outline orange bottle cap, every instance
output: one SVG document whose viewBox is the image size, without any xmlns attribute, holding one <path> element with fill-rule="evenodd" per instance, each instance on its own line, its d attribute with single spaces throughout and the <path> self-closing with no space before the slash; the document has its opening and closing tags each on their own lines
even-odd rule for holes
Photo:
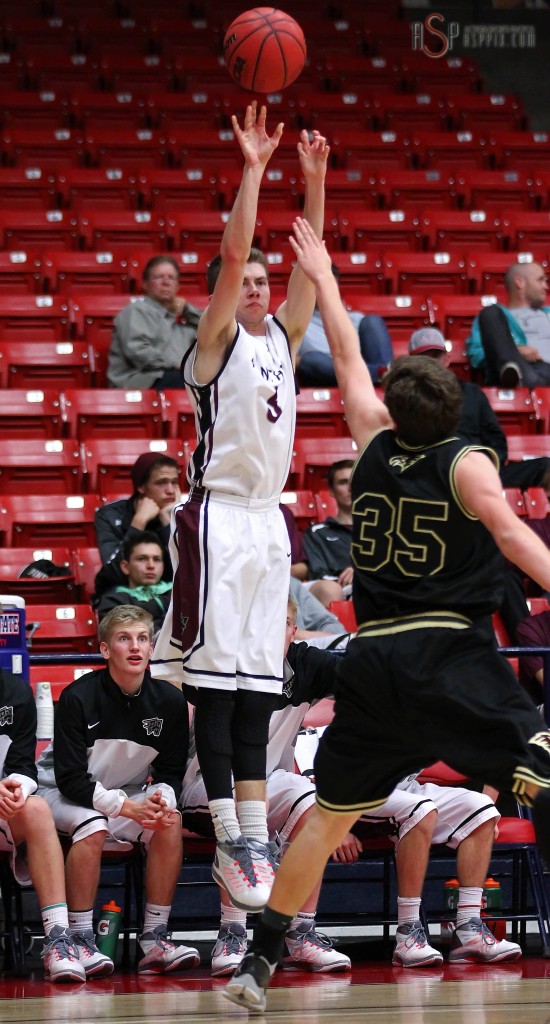
<svg viewBox="0 0 550 1024">
<path fill-rule="evenodd" d="M 109 903 L 102 906 L 102 910 L 110 912 L 121 912 L 121 908 L 116 904 L 114 900 L 111 899 Z"/>
</svg>

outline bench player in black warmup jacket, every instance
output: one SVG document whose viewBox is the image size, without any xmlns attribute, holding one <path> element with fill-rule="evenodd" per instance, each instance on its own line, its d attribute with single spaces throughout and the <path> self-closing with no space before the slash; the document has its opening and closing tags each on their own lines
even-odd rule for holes
<svg viewBox="0 0 550 1024">
<path fill-rule="evenodd" d="M 548 590 L 550 586 L 550 553 L 508 507 L 490 450 L 468 446 L 454 435 L 461 408 L 461 390 L 454 375 L 429 358 L 398 359 L 386 377 L 385 404 L 377 398 L 331 274 L 329 255 L 304 220 L 297 218 L 291 240 L 301 268 L 314 282 L 350 429 L 361 453 L 352 478 L 354 605 L 359 629 L 340 666 L 334 720 L 323 735 L 315 762 L 317 802 L 306 825 L 284 857 L 250 950 L 224 992 L 231 1000 L 261 1013 L 266 1004 L 265 992 L 292 917 L 322 872 L 327 858 L 359 816 L 378 806 L 402 776 L 440 758 L 467 775 L 473 772 L 501 790 L 510 790 L 532 807 L 540 849 L 550 862 L 550 733 L 542 729 L 539 713 L 521 690 L 508 663 L 498 654 L 490 617 L 500 597 L 502 553 Z M 456 930 L 452 945 L 473 958 L 488 939 L 485 926 L 471 921 Z"/>
</svg>

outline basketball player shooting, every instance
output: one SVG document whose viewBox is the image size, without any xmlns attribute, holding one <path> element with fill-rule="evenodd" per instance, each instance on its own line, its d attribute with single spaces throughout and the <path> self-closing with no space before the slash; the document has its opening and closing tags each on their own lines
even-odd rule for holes
<svg viewBox="0 0 550 1024">
<path fill-rule="evenodd" d="M 274 316 L 268 313 L 270 297 L 266 257 L 252 246 L 262 174 L 280 140 L 284 126 L 280 123 L 271 137 L 266 132 L 266 107 L 247 106 L 243 129 L 233 116 L 233 127 L 245 160 L 241 185 L 223 235 L 220 256 L 213 260 L 208 271 L 210 302 L 199 323 L 197 341 L 185 357 L 181 370 L 196 414 L 197 444 L 187 475 L 192 489 L 187 503 L 176 510 L 171 551 L 176 565 L 172 604 L 154 653 L 152 673 L 194 689 L 196 747 L 217 839 L 213 874 L 239 908 L 257 912 L 267 903 L 276 865 L 275 852 L 268 840 L 265 800 L 266 750 L 269 720 L 282 686 L 283 647 L 290 568 L 288 533 L 278 504 L 290 467 L 295 425 L 294 357 L 314 309 L 315 287 L 298 265 L 289 278 L 287 297 Z M 323 235 L 324 187 L 328 147 L 322 135 L 302 132 L 298 146 L 299 163 L 306 182 L 305 207 L 315 233 Z"/>
<path fill-rule="evenodd" d="M 550 586 L 550 552 L 506 504 L 492 450 L 469 446 L 454 435 L 461 408 L 461 390 L 454 374 L 427 357 L 397 359 L 385 379 L 385 402 L 379 401 L 360 353 L 357 337 L 341 302 L 326 249 L 305 219 L 297 219 L 291 241 L 301 267 L 314 284 L 349 425 L 360 452 L 352 477 L 354 607 L 359 628 L 338 668 L 335 717 L 321 739 L 315 762 L 317 802 L 305 826 L 282 860 L 267 908 L 258 923 L 251 952 L 244 958 L 223 994 L 251 1011 L 262 1012 L 266 1004 L 266 991 L 290 922 L 322 872 L 329 856 L 362 812 L 371 812 L 401 777 L 439 759 L 462 773 L 482 777 L 498 789 L 512 791 L 522 802 L 531 805 L 539 846 L 550 864 L 550 734 L 497 647 L 490 619 L 501 595 L 502 553 L 547 590 Z"/>
</svg>

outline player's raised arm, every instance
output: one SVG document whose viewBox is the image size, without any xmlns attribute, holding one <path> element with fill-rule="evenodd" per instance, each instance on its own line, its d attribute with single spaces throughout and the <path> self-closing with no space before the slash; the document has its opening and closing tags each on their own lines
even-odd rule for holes
<svg viewBox="0 0 550 1024">
<path fill-rule="evenodd" d="M 283 125 L 279 124 L 270 138 L 266 131 L 266 107 L 262 106 L 258 114 L 255 100 L 246 109 L 243 128 L 241 128 L 236 117 L 232 116 L 232 125 L 245 160 L 241 184 L 223 234 L 221 245 L 221 266 L 209 305 L 200 320 L 197 335 L 197 352 L 194 368 L 194 375 L 198 383 L 208 383 L 220 369 L 227 348 L 234 338 L 236 327 L 235 315 L 243 282 L 243 275 L 253 239 L 260 186 L 265 167 L 281 138 Z"/>
<path fill-rule="evenodd" d="M 294 235 L 289 238 L 303 272 L 315 286 L 318 304 L 330 347 L 336 376 L 344 404 L 346 415 L 352 436 L 361 449 L 377 430 L 393 425 L 385 404 L 376 395 L 368 369 L 361 356 L 357 333 L 343 305 L 337 283 L 332 273 L 330 257 L 323 242 L 319 240 L 307 221 L 298 217 L 294 224 Z"/>
<path fill-rule="evenodd" d="M 315 130 L 310 141 L 308 132 L 303 130 L 298 143 L 298 151 L 301 169 L 305 179 L 305 195 L 304 216 L 319 239 L 323 237 L 325 198 L 325 182 L 327 162 L 329 150 L 325 137 Z M 313 314 L 315 303 L 315 290 L 313 284 L 305 274 L 298 263 L 291 273 L 288 284 L 286 300 L 277 311 L 276 315 L 287 331 L 293 355 L 296 353 Z"/>
</svg>

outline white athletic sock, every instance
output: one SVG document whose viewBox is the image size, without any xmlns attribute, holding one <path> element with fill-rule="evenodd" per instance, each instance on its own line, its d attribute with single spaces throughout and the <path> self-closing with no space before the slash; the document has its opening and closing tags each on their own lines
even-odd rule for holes
<svg viewBox="0 0 550 1024">
<path fill-rule="evenodd" d="M 161 924 L 167 929 L 171 906 L 158 905 L 146 902 L 142 932 L 142 935 L 151 932 Z M 146 940 L 143 943 L 140 937 L 140 944 L 145 953 L 154 944 L 154 940 Z"/>
<path fill-rule="evenodd" d="M 68 915 L 69 925 L 71 932 L 80 932 L 93 930 L 93 908 L 89 909 L 89 910 L 77 912 L 73 911 L 69 911 Z"/>
<path fill-rule="evenodd" d="M 246 911 L 241 910 L 232 905 L 226 905 L 222 903 L 221 908 L 220 925 L 240 924 L 246 929 L 247 916 Z"/>
<path fill-rule="evenodd" d="M 398 930 L 401 925 L 416 922 L 420 917 L 420 912 L 421 898 L 407 898 L 398 896 L 397 900 L 398 908 Z"/>
<path fill-rule="evenodd" d="M 237 839 L 241 833 L 241 830 L 237 816 L 234 799 L 223 798 L 209 801 L 209 807 L 216 836 L 217 842 L 226 842 L 231 839 Z"/>
<path fill-rule="evenodd" d="M 41 914 L 45 935 L 47 936 L 54 926 L 58 925 L 64 929 L 69 930 L 69 924 L 67 903 L 60 903 L 51 905 L 41 908 Z"/>
<path fill-rule="evenodd" d="M 269 837 L 266 816 L 266 806 L 265 801 L 246 800 L 237 802 L 237 814 L 241 829 L 243 835 L 249 838 L 258 840 L 263 843 L 268 843 Z"/>
<path fill-rule="evenodd" d="M 482 905 L 483 891 L 483 887 L 467 887 L 459 886 L 456 924 L 457 928 L 468 921 L 473 918 L 480 918 Z"/>
<path fill-rule="evenodd" d="M 298 912 L 296 916 L 292 920 L 289 931 L 293 931 L 297 929 L 299 925 L 306 921 L 311 923 L 315 921 L 315 913 Z"/>
</svg>

